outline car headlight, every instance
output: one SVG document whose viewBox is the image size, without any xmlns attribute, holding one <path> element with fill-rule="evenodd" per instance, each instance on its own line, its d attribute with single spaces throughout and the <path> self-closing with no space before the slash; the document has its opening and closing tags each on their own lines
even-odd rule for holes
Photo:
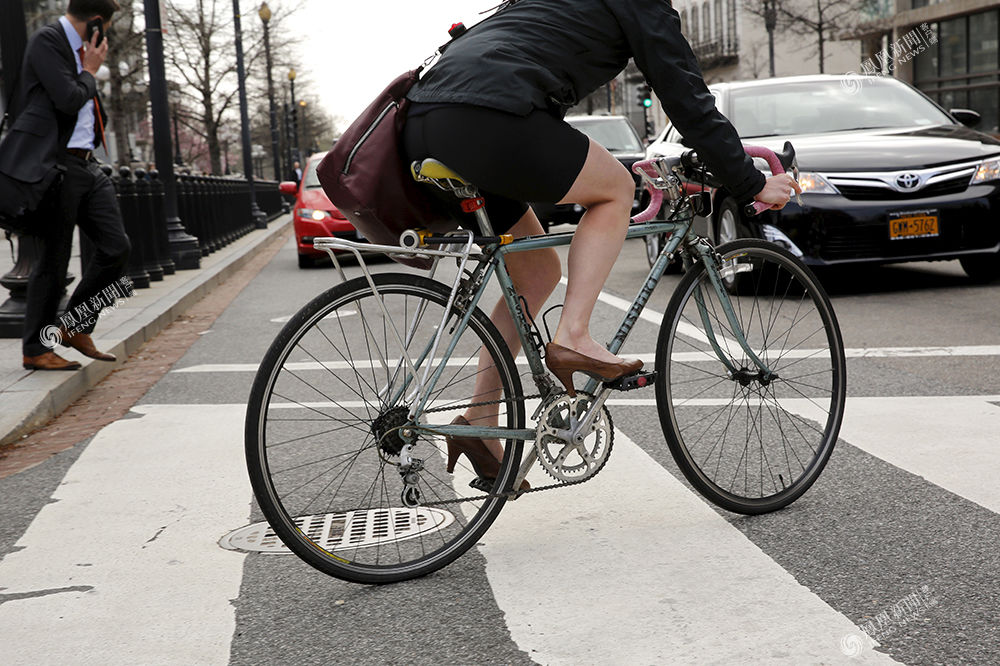
<svg viewBox="0 0 1000 666">
<path fill-rule="evenodd" d="M 322 221 L 330 217 L 330 213 L 326 211 L 315 209 L 297 209 L 297 215 L 301 218 L 305 218 L 317 221 Z"/>
<path fill-rule="evenodd" d="M 970 184 L 975 184 L 1000 179 L 1000 158 L 981 162 Z"/>
<path fill-rule="evenodd" d="M 799 174 L 799 183 L 803 193 L 822 194 L 838 194 L 838 190 L 819 174 L 812 172 L 803 172 Z"/>
</svg>

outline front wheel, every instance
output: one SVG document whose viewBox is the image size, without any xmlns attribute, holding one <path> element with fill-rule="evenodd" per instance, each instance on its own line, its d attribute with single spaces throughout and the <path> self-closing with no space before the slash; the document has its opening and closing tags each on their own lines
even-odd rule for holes
<svg viewBox="0 0 1000 666">
<path fill-rule="evenodd" d="M 703 263 L 696 263 L 681 280 L 664 315 L 656 352 L 656 396 L 661 425 L 673 456 L 688 481 L 709 500 L 733 512 L 752 514 L 771 512 L 791 504 L 814 483 L 832 453 L 840 429 L 846 397 L 846 367 L 841 333 L 828 296 L 809 269 L 786 250 L 764 241 L 742 240 L 718 247 L 724 274 L 739 275 L 741 294 L 731 296 L 714 288 Z M 769 372 L 760 369 L 737 339 L 744 334 L 749 349 L 763 362 Z M 736 326 L 725 313 L 730 306 Z"/>
<path fill-rule="evenodd" d="M 964 256 L 960 259 L 960 263 L 963 269 L 972 280 L 979 283 L 990 283 L 1000 278 L 1000 253 L 991 253 L 993 254 Z"/>
<path fill-rule="evenodd" d="M 441 370 L 439 381 L 428 391 L 427 409 L 418 424 L 447 424 L 473 401 L 495 402 L 500 427 L 523 428 L 525 420 L 521 385 L 513 359 L 499 332 L 479 308 L 473 311 L 466 327 L 458 325 L 464 313 L 453 309 L 445 316 L 450 291 L 443 285 L 423 277 L 401 274 L 376 274 L 377 295 L 364 277 L 351 280 L 318 296 L 292 318 L 271 345 L 255 378 L 246 412 L 245 443 L 248 471 L 261 512 L 287 547 L 312 566 L 332 576 L 359 583 L 388 583 L 425 575 L 452 562 L 480 539 L 503 507 L 507 491 L 520 463 L 522 442 L 508 440 L 496 479 L 469 487 L 476 475 L 463 456 L 453 474 L 446 471 L 448 452 L 444 438 L 415 428 L 408 417 L 415 400 L 413 371 L 401 359 L 410 358 L 419 377 L 426 366 Z M 499 390 L 475 396 L 476 376 L 492 367 L 499 375 Z M 432 343 L 439 327 L 445 332 L 432 358 Z M 446 362 L 439 356 L 453 343 L 454 349 Z"/>
</svg>

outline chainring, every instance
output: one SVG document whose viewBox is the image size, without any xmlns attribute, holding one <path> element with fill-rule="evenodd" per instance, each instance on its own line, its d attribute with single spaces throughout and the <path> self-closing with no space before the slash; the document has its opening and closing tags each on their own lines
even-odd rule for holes
<svg viewBox="0 0 1000 666">
<path fill-rule="evenodd" d="M 582 443 L 567 441 L 571 429 L 593 402 L 594 395 L 578 391 L 575 399 L 564 393 L 550 398 L 539 416 L 536 432 L 535 446 L 540 464 L 550 476 L 560 481 L 573 482 L 585 481 L 598 473 L 608 461 L 613 443 L 613 427 L 610 412 L 603 406 Z"/>
</svg>

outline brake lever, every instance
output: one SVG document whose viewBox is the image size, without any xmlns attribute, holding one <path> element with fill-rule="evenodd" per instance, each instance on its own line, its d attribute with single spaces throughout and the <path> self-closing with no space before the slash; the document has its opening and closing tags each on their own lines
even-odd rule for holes
<svg viewBox="0 0 1000 666">
<path fill-rule="evenodd" d="M 797 161 L 793 161 L 791 167 L 792 175 L 798 185 L 799 183 L 799 179 L 800 173 L 799 169 L 797 165 Z M 798 205 L 801 207 L 803 204 L 800 193 L 795 189 L 795 197 Z"/>
</svg>

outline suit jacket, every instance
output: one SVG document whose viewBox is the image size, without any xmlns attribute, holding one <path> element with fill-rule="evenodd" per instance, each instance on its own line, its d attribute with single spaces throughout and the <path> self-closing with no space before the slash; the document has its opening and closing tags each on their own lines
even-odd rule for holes
<svg viewBox="0 0 1000 666">
<path fill-rule="evenodd" d="M 0 172 L 19 181 L 30 184 L 50 182 L 63 160 L 65 149 L 74 130 L 80 109 L 97 95 L 97 85 L 93 76 L 85 70 L 77 73 L 76 57 L 60 23 L 56 22 L 39 29 L 30 39 L 25 52 L 18 94 L 11 106 L 15 120 L 0 146 Z M 101 108 L 102 120 L 106 122 L 106 116 Z"/>
</svg>

